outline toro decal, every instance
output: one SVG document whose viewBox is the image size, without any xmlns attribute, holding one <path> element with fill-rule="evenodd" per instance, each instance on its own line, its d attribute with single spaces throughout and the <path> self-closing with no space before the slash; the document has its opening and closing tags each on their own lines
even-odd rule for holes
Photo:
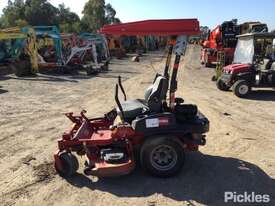
<svg viewBox="0 0 275 206">
<path fill-rule="evenodd" d="M 169 118 L 167 118 L 161 117 L 163 118 L 158 118 L 146 119 L 146 128 L 153 128 L 163 126 L 169 125 Z"/>
</svg>

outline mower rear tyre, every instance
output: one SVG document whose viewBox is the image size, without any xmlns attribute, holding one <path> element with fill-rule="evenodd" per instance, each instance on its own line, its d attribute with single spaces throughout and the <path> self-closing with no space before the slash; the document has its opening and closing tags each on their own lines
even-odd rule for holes
<svg viewBox="0 0 275 206">
<path fill-rule="evenodd" d="M 154 176 L 161 177 L 167 177 L 172 176 L 178 173 L 181 169 L 184 163 L 184 157 L 185 157 L 183 149 L 180 144 L 171 139 L 174 137 L 152 137 L 145 141 L 141 148 L 140 155 L 141 166 L 149 173 Z"/>
<path fill-rule="evenodd" d="M 239 80 L 235 82 L 233 86 L 233 91 L 235 95 L 241 98 L 247 96 L 251 90 L 251 85 L 245 80 Z"/>
<path fill-rule="evenodd" d="M 79 164 L 77 159 L 76 156 L 71 153 L 64 152 L 66 153 L 61 153 L 59 156 L 62 168 L 59 168 L 56 163 L 55 166 L 55 168 L 59 175 L 63 177 L 69 177 L 74 175 L 79 168 Z"/>
<path fill-rule="evenodd" d="M 224 91 L 229 91 L 230 87 L 225 84 L 220 77 L 216 82 L 216 85 L 219 90 Z"/>
</svg>

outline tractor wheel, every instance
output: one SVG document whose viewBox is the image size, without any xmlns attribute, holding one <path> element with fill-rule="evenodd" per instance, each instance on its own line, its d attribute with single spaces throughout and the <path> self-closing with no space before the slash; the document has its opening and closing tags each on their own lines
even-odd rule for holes
<svg viewBox="0 0 275 206">
<path fill-rule="evenodd" d="M 31 66 L 30 62 L 26 60 L 22 60 L 22 61 L 14 63 L 13 63 L 9 65 L 13 72 L 16 76 L 21 77 L 31 75 Z"/>
<path fill-rule="evenodd" d="M 200 57 L 200 61 L 201 65 L 205 65 L 203 64 L 205 63 L 203 57 L 202 59 L 202 54 Z"/>
<path fill-rule="evenodd" d="M 141 148 L 140 155 L 141 166 L 148 172 L 153 176 L 164 177 L 168 177 L 174 175 L 179 172 L 182 167 L 184 163 L 184 152 L 182 147 L 175 141 L 171 140 L 171 138 L 159 137 L 151 138 L 145 141 Z"/>
<path fill-rule="evenodd" d="M 246 96 L 251 90 L 251 85 L 245 80 L 239 80 L 235 82 L 233 86 L 233 91 L 235 95 L 241 98 Z"/>
<path fill-rule="evenodd" d="M 206 53 L 204 61 L 205 65 L 205 67 L 211 67 L 211 63 L 209 63 L 209 59 L 207 54 Z"/>
<path fill-rule="evenodd" d="M 220 77 L 216 82 L 216 85 L 219 90 L 224 91 L 229 91 L 230 87 L 225 84 Z"/>
<path fill-rule="evenodd" d="M 76 172 L 79 168 L 79 164 L 77 159 L 76 156 L 71 153 L 64 152 L 66 153 L 61 153 L 59 156 L 62 167 L 63 168 L 59 168 L 56 163 L 55 166 L 55 168 L 59 175 L 63 177 L 69 177 L 75 174 Z"/>
</svg>

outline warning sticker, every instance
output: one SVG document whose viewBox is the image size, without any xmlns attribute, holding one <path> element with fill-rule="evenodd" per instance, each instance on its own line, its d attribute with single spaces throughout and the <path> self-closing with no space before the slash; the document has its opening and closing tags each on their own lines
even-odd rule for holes
<svg viewBox="0 0 275 206">
<path fill-rule="evenodd" d="M 167 118 L 159 118 L 159 125 L 162 126 L 169 125 L 169 119 Z"/>
<path fill-rule="evenodd" d="M 159 119 L 158 118 L 154 118 L 152 119 L 146 119 L 146 128 L 150 128 L 159 127 Z"/>
</svg>

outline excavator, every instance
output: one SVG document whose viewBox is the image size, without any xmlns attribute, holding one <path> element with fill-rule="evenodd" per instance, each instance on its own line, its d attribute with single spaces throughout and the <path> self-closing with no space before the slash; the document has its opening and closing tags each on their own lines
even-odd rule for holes
<svg viewBox="0 0 275 206">
<path fill-rule="evenodd" d="M 9 67 L 14 72 L 16 76 L 24 76 L 34 74 L 38 71 L 37 46 L 36 45 L 36 37 L 34 29 L 31 27 L 25 27 L 21 29 L 19 27 L 11 28 L 0 30 L 0 67 Z"/>
</svg>

